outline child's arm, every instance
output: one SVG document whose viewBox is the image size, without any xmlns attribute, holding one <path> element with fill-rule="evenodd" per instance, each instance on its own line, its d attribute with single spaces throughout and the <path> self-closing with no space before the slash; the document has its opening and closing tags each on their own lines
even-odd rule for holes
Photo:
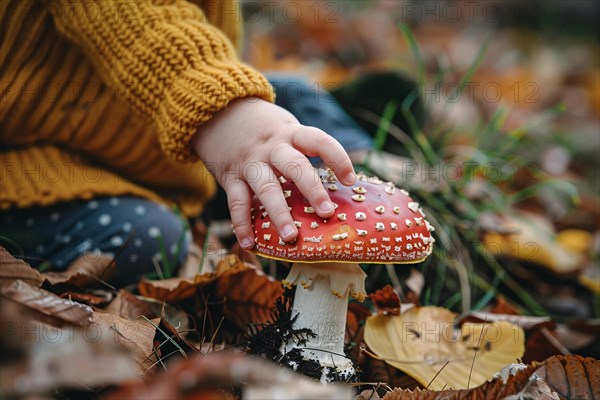
<svg viewBox="0 0 600 400">
<path fill-rule="evenodd" d="M 193 147 L 227 193 L 232 220 L 238 240 L 245 249 L 254 246 L 254 236 L 250 216 L 251 193 L 256 193 L 285 242 L 297 238 L 297 229 L 290 214 L 277 176 L 281 175 L 294 181 L 316 211 L 319 216 L 325 218 L 333 215 L 334 207 L 318 176 L 305 156 L 320 156 L 326 164 L 331 167 L 343 183 L 349 185 L 354 183 L 355 178 L 352 164 L 342 146 L 330 136 L 316 128 L 301 125 L 291 113 L 271 103 L 258 99 L 246 99 L 233 102 L 224 110 L 218 113 L 208 122 L 202 126 L 192 141 Z"/>
<path fill-rule="evenodd" d="M 160 142 L 166 154 L 178 160 L 193 160 L 197 158 L 190 145 L 190 140 L 200 126 L 233 100 L 248 97 L 258 97 L 268 101 L 273 101 L 272 88 L 261 74 L 239 61 L 234 47 L 218 28 L 210 24 L 202 11 L 192 3 L 182 0 L 159 1 L 143 0 L 46 0 L 46 6 L 58 31 L 78 45 L 110 88 L 114 90 L 134 108 L 150 119 L 156 128 Z"/>
</svg>

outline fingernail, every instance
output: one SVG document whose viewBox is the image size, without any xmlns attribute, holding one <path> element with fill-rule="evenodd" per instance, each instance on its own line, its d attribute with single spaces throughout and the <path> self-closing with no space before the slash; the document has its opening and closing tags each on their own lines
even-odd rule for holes
<svg viewBox="0 0 600 400">
<path fill-rule="evenodd" d="M 248 249 L 246 248 L 250 248 L 253 246 L 253 242 L 251 238 L 247 237 L 240 239 L 240 244 L 242 247 L 243 248 Z"/>
<path fill-rule="evenodd" d="M 350 174 L 346 175 L 345 182 L 349 183 L 350 184 L 354 183 L 356 179 L 356 175 L 353 173 L 348 173 Z"/>
<path fill-rule="evenodd" d="M 333 211 L 334 209 L 334 207 L 332 203 L 328 201 L 323 201 L 325 202 L 322 202 L 319 208 L 322 213 L 328 213 Z"/>
<path fill-rule="evenodd" d="M 295 228 L 291 225 L 287 224 L 289 225 L 285 225 L 282 229 L 282 234 L 284 238 L 286 238 L 294 234 L 295 232 Z"/>
</svg>

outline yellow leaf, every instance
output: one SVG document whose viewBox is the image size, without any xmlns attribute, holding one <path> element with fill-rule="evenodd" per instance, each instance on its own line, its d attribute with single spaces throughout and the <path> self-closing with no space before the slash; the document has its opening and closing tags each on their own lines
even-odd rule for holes
<svg viewBox="0 0 600 400">
<path fill-rule="evenodd" d="M 556 241 L 563 247 L 579 253 L 583 253 L 589 251 L 592 245 L 592 235 L 588 232 L 583 230 L 575 229 L 566 229 L 556 234 Z"/>
<path fill-rule="evenodd" d="M 465 323 L 459 328 L 455 326 L 455 314 L 446 309 L 438 307 L 421 307 L 412 309 L 398 316 L 375 315 L 368 318 L 365 327 L 365 341 L 371 350 L 389 364 L 408 374 L 425 386 L 433 390 L 450 389 L 461 389 L 478 386 L 490 379 L 507 364 L 516 362 L 524 353 L 524 342 L 525 336 L 522 328 L 506 322 L 483 323 Z"/>
<path fill-rule="evenodd" d="M 505 231 L 514 232 L 509 234 L 502 234 L 490 232 L 484 235 L 484 245 L 489 252 L 497 256 L 513 258 L 515 260 L 534 262 L 561 274 L 567 274 L 579 270 L 582 266 L 583 259 L 581 254 L 565 246 L 558 242 L 552 227 L 543 218 L 528 214 L 522 213 L 515 217 L 507 217 L 501 227 Z"/>
</svg>

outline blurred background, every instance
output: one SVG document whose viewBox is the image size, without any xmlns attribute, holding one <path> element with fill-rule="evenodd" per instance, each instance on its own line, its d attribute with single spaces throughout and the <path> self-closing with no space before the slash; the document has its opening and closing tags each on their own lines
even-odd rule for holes
<svg viewBox="0 0 600 400">
<path fill-rule="evenodd" d="M 549 315 L 558 321 L 585 320 L 597 327 L 600 315 L 598 254 L 600 248 L 599 155 L 600 141 L 599 1 L 403 1 L 399 0 L 297 1 L 244 0 L 242 9 L 245 21 L 244 58 L 262 71 L 289 74 L 307 79 L 317 103 L 324 90 L 329 90 L 346 111 L 374 138 L 374 149 L 357 161 L 357 168 L 379 175 L 408 189 L 419 200 L 435 223 L 438 251 L 419 270 L 424 276 L 424 286 L 418 295 L 422 303 L 444 306 L 460 313 L 489 306 L 504 297 L 520 312 L 527 315 Z M 374 269 L 368 273 L 372 290 L 392 282 L 400 293 L 411 269 L 399 267 L 380 274 Z"/>
</svg>

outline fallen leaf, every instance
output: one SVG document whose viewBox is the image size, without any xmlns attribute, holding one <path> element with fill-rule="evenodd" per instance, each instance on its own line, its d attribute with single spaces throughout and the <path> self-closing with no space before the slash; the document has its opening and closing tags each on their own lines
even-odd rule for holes
<svg viewBox="0 0 600 400">
<path fill-rule="evenodd" d="M 368 317 L 365 328 L 365 342 L 374 353 L 389 364 L 405 372 L 427 387 L 437 390 L 447 387 L 461 389 L 480 385 L 492 376 L 504 366 L 515 361 L 524 354 L 524 333 L 521 327 L 504 322 L 500 322 L 481 324 L 465 323 L 459 328 L 455 327 L 455 314 L 440 307 L 416 307 L 398 316 L 388 316 L 380 315 Z"/>
<path fill-rule="evenodd" d="M 199 288 L 206 288 L 207 296 L 225 299 L 224 313 L 232 321 L 241 328 L 245 328 L 249 322 L 263 323 L 269 321 L 275 305 L 275 301 L 283 292 L 281 284 L 273 278 L 251 265 L 243 262 L 235 255 L 229 255 L 221 260 L 217 266 L 215 272 L 195 276 L 194 281 L 177 278 L 168 280 L 154 281 L 142 280 L 138 287 L 142 296 L 173 302 L 195 296 Z"/>
<path fill-rule="evenodd" d="M 244 399 L 352 399 L 352 389 L 349 385 L 335 384 L 325 385 L 302 376 L 275 364 L 239 353 L 227 352 L 212 352 L 204 356 L 178 360 L 168 366 L 167 370 L 155 375 L 151 379 L 126 385 L 111 394 L 107 399 L 174 399 L 178 398 L 193 399 L 219 399 L 228 398 L 232 388 L 241 388 Z"/>
<path fill-rule="evenodd" d="M 155 313 L 147 303 L 140 299 L 130 292 L 124 289 L 120 289 L 116 297 L 107 307 L 102 309 L 103 312 L 119 316 L 129 320 L 136 320 L 143 316 L 151 319 L 156 317 Z"/>
<path fill-rule="evenodd" d="M 511 370 L 504 376 L 497 376 L 491 381 L 484 383 L 480 386 L 469 389 L 451 390 L 452 389 L 440 390 L 422 389 L 418 388 L 413 390 L 397 388 L 383 396 L 383 400 L 497 400 L 520 391 L 527 386 L 530 376 L 534 369 L 533 367 L 528 367 L 521 364 L 509 366 L 501 371 Z"/>
<path fill-rule="evenodd" d="M 390 285 L 386 285 L 386 286 L 378 290 L 374 293 L 368 295 L 369 298 L 373 303 L 379 314 L 388 315 L 400 315 L 400 299 L 393 289 Z"/>
<path fill-rule="evenodd" d="M 174 278 L 159 280 L 150 280 L 142 279 L 138 285 L 138 289 L 142 296 L 169 302 L 174 302 L 188 298 L 193 297 L 199 288 L 204 287 L 213 282 L 220 276 L 225 273 L 231 273 L 231 270 L 244 264 L 234 255 L 229 255 L 222 258 L 215 268 L 215 272 L 210 272 L 197 275 L 191 279 L 179 278 Z"/>
<path fill-rule="evenodd" d="M 563 247 L 570 250 L 574 251 L 578 253 L 583 253 L 588 252 L 592 245 L 592 235 L 588 232 L 583 230 L 575 229 L 566 229 L 557 233 L 556 238 L 556 242 Z"/>
<path fill-rule="evenodd" d="M 538 325 L 551 322 L 551 317 L 524 316 L 520 315 L 494 313 L 476 312 L 472 312 L 460 321 L 466 321 L 479 323 L 492 322 L 499 322 L 503 321 L 515 325 L 519 326 L 524 329 L 530 329 L 535 326 Z"/>
<path fill-rule="evenodd" d="M 479 323 L 504 321 L 519 326 L 524 329 L 526 337 L 525 346 L 525 352 L 522 358 L 522 362 L 529 363 L 535 361 L 542 361 L 553 355 L 560 355 L 571 354 L 559 340 L 558 335 L 555 329 L 557 325 L 548 317 L 544 317 L 524 316 L 508 314 L 493 314 L 481 312 L 472 312 L 460 321 L 466 321 Z"/>
<path fill-rule="evenodd" d="M 515 216 L 505 216 L 502 229 L 515 230 L 510 234 L 501 234 L 490 232 L 484 233 L 484 244 L 487 251 L 499 257 L 506 257 L 516 260 L 532 262 L 543 266 L 559 274 L 567 274 L 575 272 L 583 267 L 582 263 L 583 259 L 582 254 L 561 245 L 556 239 L 551 224 L 541 217 L 526 213 L 520 213 Z"/>
<path fill-rule="evenodd" d="M 83 387 L 93 388 L 108 385 L 118 384 L 136 378 L 134 362 L 125 348 L 121 346 L 108 335 L 95 337 L 87 330 L 69 328 L 62 329 L 36 322 L 31 322 L 28 328 L 28 332 L 38 332 L 37 340 L 32 340 L 27 350 L 29 360 L 27 368 L 21 371 L 10 381 L 2 379 L 2 392 L 21 397 L 37 393 L 49 393 L 57 388 L 72 388 L 79 389 Z"/>
<path fill-rule="evenodd" d="M 555 331 L 559 341 L 570 351 L 574 353 L 584 352 L 587 347 L 597 350 L 591 354 L 597 357 L 599 353 L 600 345 L 600 335 L 598 335 L 598 331 L 600 331 L 600 320 L 575 320 L 570 322 L 567 324 L 557 324 Z"/>
<path fill-rule="evenodd" d="M 526 399 L 545 400 L 560 400 L 559 395 L 551 389 L 545 381 L 534 374 L 530 378 L 525 387 L 519 392 L 506 397 L 502 400 L 522 400 Z"/>
<path fill-rule="evenodd" d="M 214 297 L 225 298 L 224 312 L 227 318 L 232 321 L 240 328 L 245 329 L 251 323 L 266 323 L 272 320 L 272 313 L 275 308 L 276 299 L 283 294 L 283 288 L 280 282 L 263 272 L 249 265 L 240 262 L 237 266 L 221 274 L 214 283 Z"/>
<path fill-rule="evenodd" d="M 549 387 L 563 398 L 568 399 L 596 399 L 600 398 L 600 361 L 589 357 L 585 358 L 577 355 L 569 355 L 567 356 L 555 356 L 550 358 L 535 370 L 535 374 L 546 381 Z"/>
<path fill-rule="evenodd" d="M 586 265 L 581 273 L 578 278 L 579 283 L 597 295 L 600 295 L 600 268 L 597 262 L 591 262 L 587 265 Z"/>
<path fill-rule="evenodd" d="M 354 400 L 381 400 L 381 398 L 375 389 L 366 389 L 362 391 L 359 395 L 355 396 Z"/>
<path fill-rule="evenodd" d="M 67 299 L 81 303 L 93 306 L 101 306 L 106 304 L 110 302 L 112 297 L 102 296 L 90 293 L 81 293 L 68 291 L 60 294 L 59 298 Z"/>
<path fill-rule="evenodd" d="M 156 329 L 160 321 L 158 318 L 151 320 L 128 320 L 116 315 L 100 312 L 94 312 L 93 317 L 93 325 L 88 329 L 89 333 L 89 337 L 101 337 L 108 336 L 115 342 L 123 344 L 128 350 L 136 363 L 138 374 L 143 375 L 149 371 L 154 366 L 158 360 L 154 351 L 154 340 Z"/>
<path fill-rule="evenodd" d="M 359 333 L 362 328 L 367 317 L 371 315 L 371 311 L 362 304 L 356 301 L 351 301 L 348 307 L 346 329 L 346 337 L 345 342 L 355 342 Z"/>
<path fill-rule="evenodd" d="M 76 259 L 65 271 L 59 272 L 47 272 L 43 273 L 43 277 L 52 285 L 67 284 L 75 286 L 79 288 L 85 288 L 96 285 L 100 282 L 108 280 L 112 275 L 116 266 L 112 257 L 103 254 L 85 253 Z"/>
<path fill-rule="evenodd" d="M 469 389 L 457 390 L 438 390 L 423 389 L 410 390 L 397 388 L 384 396 L 383 400 L 494 400 L 498 399 L 511 400 L 521 400 L 534 399 L 538 400 L 577 399 L 595 399 L 600 398 L 600 361 L 592 358 L 575 355 L 554 356 L 541 363 L 533 363 L 529 365 L 519 364 L 513 364 L 505 367 L 490 381 L 484 383 L 480 386 Z"/>
<path fill-rule="evenodd" d="M 410 276 L 406 279 L 405 284 L 409 290 L 414 293 L 416 299 L 418 299 L 421 294 L 423 289 L 425 286 L 425 279 L 423 273 L 415 269 L 410 269 Z"/>
<path fill-rule="evenodd" d="M 67 299 L 63 299 L 52 293 L 18 280 L 13 282 L 10 286 L 6 286 L 0 289 L 2 296 L 30 309 L 35 311 L 35 319 L 49 324 L 55 326 L 60 327 L 66 324 L 86 327 L 92 325 L 92 311 L 91 307 Z"/>
<path fill-rule="evenodd" d="M 495 300 L 494 304 L 490 310 L 490 313 L 497 314 L 503 314 L 518 315 L 518 312 L 514 306 L 508 302 L 504 296 L 498 295 Z"/>
<path fill-rule="evenodd" d="M 389 391 L 392 387 L 400 387 L 406 389 L 414 389 L 421 386 L 419 382 L 418 382 L 410 376 L 381 360 L 368 356 L 359 364 L 362 371 L 363 380 L 367 382 L 376 382 Z"/>
<path fill-rule="evenodd" d="M 211 274 L 205 274 L 201 275 L 197 275 L 192 279 L 176 278 L 172 278 L 160 280 L 150 280 L 142 279 L 138 285 L 138 290 L 142 296 L 166 301 L 167 302 L 174 302 L 188 298 L 193 297 L 199 287 L 208 283 L 211 279 Z"/>
<path fill-rule="evenodd" d="M 167 356 L 179 353 L 189 354 L 197 354 L 198 350 L 196 346 L 187 341 L 178 331 L 176 328 L 163 317 L 161 317 L 154 339 L 158 357 Z"/>
<path fill-rule="evenodd" d="M 41 286 L 43 279 L 40 273 L 23 261 L 12 256 L 4 247 L 0 246 L 0 286 L 7 286 L 16 280 L 20 280 L 29 284 L 37 287 Z"/>
</svg>

